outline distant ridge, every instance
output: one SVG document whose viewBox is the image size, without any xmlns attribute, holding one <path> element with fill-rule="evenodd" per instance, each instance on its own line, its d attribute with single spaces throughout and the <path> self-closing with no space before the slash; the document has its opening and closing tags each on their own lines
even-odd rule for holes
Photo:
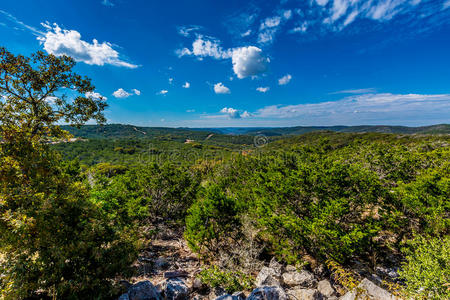
<svg viewBox="0 0 450 300">
<path fill-rule="evenodd" d="M 450 124 L 442 124 L 418 127 L 396 126 L 379 125 L 375 126 L 364 125 L 360 126 L 307 126 L 285 127 L 274 128 L 266 127 L 252 127 L 248 128 L 244 127 L 212 128 L 177 128 L 155 127 L 140 127 L 131 125 L 115 124 L 109 124 L 104 126 L 94 125 L 85 125 L 78 128 L 67 126 L 62 126 L 63 129 L 67 130 L 75 136 L 85 138 L 150 138 L 168 135 L 181 138 L 188 136 L 194 138 L 204 139 L 212 133 L 230 135 L 258 135 L 260 134 L 268 136 L 298 135 L 315 131 L 328 131 L 354 133 L 374 132 L 379 133 L 410 134 L 450 134 Z"/>
</svg>

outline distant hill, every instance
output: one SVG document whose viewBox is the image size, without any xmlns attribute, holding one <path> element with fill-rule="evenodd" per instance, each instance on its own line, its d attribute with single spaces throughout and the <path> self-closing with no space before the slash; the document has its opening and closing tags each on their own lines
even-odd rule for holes
<svg viewBox="0 0 450 300">
<path fill-rule="evenodd" d="M 140 127 L 131 125 L 113 124 L 103 126 L 95 125 L 85 125 L 78 128 L 67 126 L 61 126 L 66 130 L 72 133 L 74 136 L 88 139 L 115 138 L 156 138 L 172 140 L 182 140 L 186 139 L 203 140 L 212 134 L 227 135 L 260 135 L 273 136 L 296 135 L 317 131 L 328 131 L 357 133 L 370 132 L 404 134 L 450 134 L 450 124 L 443 124 L 419 127 L 395 126 L 313 126 L 306 127 L 304 126 L 275 128 L 255 127 L 251 128 L 239 127 L 217 128 L 176 128 L 154 127 Z"/>
</svg>

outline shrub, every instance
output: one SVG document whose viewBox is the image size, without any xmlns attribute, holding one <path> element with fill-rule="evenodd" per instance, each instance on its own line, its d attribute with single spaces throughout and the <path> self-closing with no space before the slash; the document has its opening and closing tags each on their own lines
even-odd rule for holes
<svg viewBox="0 0 450 300">
<path fill-rule="evenodd" d="M 214 288 L 219 287 L 224 288 L 228 293 L 232 293 L 237 291 L 248 290 L 252 288 L 253 284 L 254 278 L 241 272 L 225 271 L 220 270 L 217 266 L 212 266 L 202 271 L 198 274 L 202 282 L 210 287 Z"/>
<path fill-rule="evenodd" d="M 450 289 L 448 285 L 450 281 L 450 235 L 442 238 L 431 238 L 423 236 L 419 236 L 409 242 L 409 247 L 404 250 L 406 257 L 406 261 L 403 265 L 400 275 L 406 282 L 406 291 L 411 298 L 416 299 L 450 299 Z"/>
</svg>

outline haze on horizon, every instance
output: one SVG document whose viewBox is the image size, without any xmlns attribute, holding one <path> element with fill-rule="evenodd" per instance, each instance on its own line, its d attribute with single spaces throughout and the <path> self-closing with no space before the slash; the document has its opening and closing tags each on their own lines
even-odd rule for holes
<svg viewBox="0 0 450 300">
<path fill-rule="evenodd" d="M 93 79 L 97 91 L 88 96 L 106 98 L 109 106 L 106 112 L 108 122 L 146 126 L 181 127 L 264 127 L 355 125 L 396 125 L 417 126 L 450 123 L 450 0 L 378 0 L 374 1 L 330 0 L 296 1 L 292 0 L 252 1 L 176 1 L 83 0 L 70 2 L 21 0 L 0 3 L 0 34 L 3 46 L 14 53 L 28 55 L 38 50 L 57 55 L 70 55 L 78 62 L 75 70 Z"/>
</svg>

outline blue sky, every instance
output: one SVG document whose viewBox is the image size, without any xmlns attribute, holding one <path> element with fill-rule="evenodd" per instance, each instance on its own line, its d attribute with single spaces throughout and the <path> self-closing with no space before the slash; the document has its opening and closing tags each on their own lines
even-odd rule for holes
<svg viewBox="0 0 450 300">
<path fill-rule="evenodd" d="M 104 95 L 109 105 L 106 114 L 109 123 L 123 123 L 147 126 L 227 127 L 232 126 L 271 126 L 387 124 L 416 126 L 450 122 L 450 0 L 343 0 L 213 1 L 79 0 L 75 1 L 47 0 L 17 0 L 0 2 L 0 44 L 16 54 L 28 54 L 40 49 L 56 55 L 71 54 L 78 62 L 75 70 L 92 78 L 97 92 L 90 97 Z"/>
</svg>

